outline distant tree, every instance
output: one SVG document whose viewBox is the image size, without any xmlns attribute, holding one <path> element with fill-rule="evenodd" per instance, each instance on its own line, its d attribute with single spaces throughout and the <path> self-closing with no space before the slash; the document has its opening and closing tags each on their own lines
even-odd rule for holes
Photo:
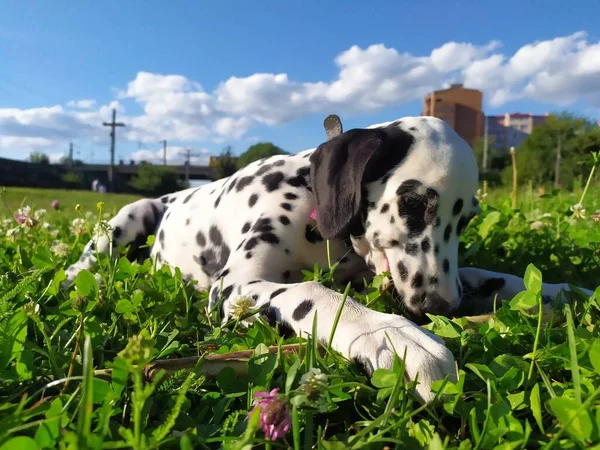
<svg viewBox="0 0 600 450">
<path fill-rule="evenodd" d="M 128 184 L 137 191 L 147 195 L 159 196 L 171 192 L 179 190 L 183 187 L 176 172 L 173 168 L 145 163 L 141 163 L 139 167 L 137 175 Z"/>
<path fill-rule="evenodd" d="M 40 152 L 32 152 L 29 156 L 29 158 L 31 163 L 42 164 L 50 164 L 50 160 L 48 156 L 44 153 Z"/>
<path fill-rule="evenodd" d="M 216 164 L 214 168 L 215 174 L 216 179 L 219 179 L 231 176 L 237 171 L 236 158 L 232 155 L 232 151 L 230 146 L 228 146 L 223 149 L 221 153 L 216 159 Z"/>
<path fill-rule="evenodd" d="M 237 168 L 240 169 L 255 161 L 259 160 L 266 157 L 283 154 L 289 154 L 279 147 L 269 142 L 263 143 L 258 143 L 251 146 L 243 153 L 239 157 L 237 161 Z"/>
<path fill-rule="evenodd" d="M 69 164 L 69 158 L 66 154 L 65 156 L 61 157 L 59 161 L 59 164 L 65 165 Z M 73 159 L 73 166 L 82 165 L 85 163 L 81 160 L 77 159 Z"/>
<path fill-rule="evenodd" d="M 517 156 L 520 182 L 525 183 L 531 180 L 536 184 L 546 184 L 553 183 L 555 178 L 557 154 L 559 147 L 561 155 L 560 161 L 559 180 L 560 185 L 564 187 L 571 187 L 575 179 L 582 175 L 586 175 L 588 170 L 585 165 L 579 164 L 590 159 L 589 152 L 600 149 L 600 134 L 594 123 L 589 119 L 566 112 L 560 112 L 550 116 L 544 124 L 537 125 L 517 150 Z"/>
<path fill-rule="evenodd" d="M 84 184 L 84 180 L 83 176 L 79 173 L 73 171 L 69 171 L 61 176 L 62 181 L 70 188 L 82 188 Z"/>
</svg>

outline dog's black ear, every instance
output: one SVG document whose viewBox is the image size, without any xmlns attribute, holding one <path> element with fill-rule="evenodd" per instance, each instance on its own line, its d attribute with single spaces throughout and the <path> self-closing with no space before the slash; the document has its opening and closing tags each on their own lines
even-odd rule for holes
<svg viewBox="0 0 600 450">
<path fill-rule="evenodd" d="M 398 164 L 405 156 L 412 142 L 412 136 L 398 129 L 372 128 L 374 129 L 353 129 L 339 135 L 320 145 L 310 157 L 312 189 L 317 201 L 317 223 L 320 233 L 327 239 L 345 237 L 361 225 L 361 210 L 363 206 L 363 188 L 364 184 L 378 179 Z"/>
</svg>

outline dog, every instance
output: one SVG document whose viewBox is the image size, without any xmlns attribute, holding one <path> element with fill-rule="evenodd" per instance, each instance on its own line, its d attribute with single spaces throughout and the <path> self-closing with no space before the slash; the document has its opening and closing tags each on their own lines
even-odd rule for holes
<svg viewBox="0 0 600 450">
<path fill-rule="evenodd" d="M 316 282 L 304 282 L 301 270 L 337 264 L 333 276 L 337 283 L 360 282 L 377 274 L 389 274 L 403 307 L 416 316 L 428 314 L 451 316 L 465 306 L 464 298 L 469 298 L 469 307 L 491 310 L 495 298 L 508 300 L 525 288 L 521 277 L 474 268 L 458 268 L 459 237 L 480 206 L 474 195 L 478 182 L 478 168 L 471 148 L 445 121 L 432 117 L 409 117 L 344 132 L 339 117 L 332 115 L 324 121 L 328 139 L 317 148 L 290 155 L 276 155 L 252 163 L 227 178 L 153 199 L 142 199 L 125 206 L 108 222 L 112 235 L 98 235 L 87 243 L 79 261 L 69 267 L 64 287 L 68 287 L 81 269 L 94 270 L 98 253 L 118 255 L 122 247 L 129 247 L 128 259 L 151 256 L 158 263 L 180 268 L 186 279 L 198 281 L 198 288 L 209 290 L 209 308 L 221 303 L 222 316 L 227 321 L 240 298 L 251 299 L 254 307 L 272 323 L 297 333 L 312 333 L 315 314 L 317 338 L 350 359 L 359 362 L 369 375 L 379 368 L 392 368 L 395 353 L 402 357 L 406 351 L 406 375 L 411 381 L 418 377 L 416 396 L 422 403 L 432 401 L 431 383 L 446 377 L 456 383 L 455 359 L 442 340 L 405 316 L 375 311 Z M 545 303 L 569 290 L 567 284 L 542 284 Z M 153 246 L 144 256 L 142 248 L 150 235 L 156 236 Z M 328 342 L 339 309 L 343 305 L 332 342 Z"/>
</svg>

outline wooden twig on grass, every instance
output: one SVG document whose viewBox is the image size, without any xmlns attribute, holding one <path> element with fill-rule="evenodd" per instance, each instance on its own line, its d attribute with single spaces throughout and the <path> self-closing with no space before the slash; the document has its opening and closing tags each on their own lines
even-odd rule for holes
<svg viewBox="0 0 600 450">
<path fill-rule="evenodd" d="M 232 368 L 238 376 L 246 376 L 248 368 L 248 362 L 254 353 L 254 349 L 220 354 L 214 353 L 208 353 L 203 356 L 204 360 L 200 367 L 200 373 L 210 378 L 215 378 L 222 369 L 226 368 Z M 170 375 L 180 370 L 189 370 L 195 367 L 198 362 L 202 357 L 185 357 L 181 358 L 177 358 L 158 360 L 148 364 L 143 368 L 143 373 L 145 381 L 151 382 L 160 370 L 164 370 L 166 373 L 163 382 Z M 274 346 L 268 347 L 269 354 L 275 354 L 281 347 L 282 354 L 298 354 L 300 357 L 305 348 L 305 344 L 287 344 L 280 347 Z M 476 324 L 481 324 L 486 322 L 491 318 L 496 316 L 493 314 L 485 314 L 481 315 L 464 317 L 470 322 Z M 112 375 L 110 369 L 95 370 L 95 376 L 102 378 L 108 378 Z M 543 321 L 548 322 L 552 319 L 551 311 L 543 311 Z M 318 350 L 323 357 L 325 353 L 325 347 L 319 344 Z M 556 314 L 554 320 L 561 320 Z"/>
</svg>

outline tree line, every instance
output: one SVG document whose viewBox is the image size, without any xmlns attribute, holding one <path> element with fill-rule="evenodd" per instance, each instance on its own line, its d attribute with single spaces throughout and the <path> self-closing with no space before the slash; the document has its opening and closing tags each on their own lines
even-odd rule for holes
<svg viewBox="0 0 600 450">
<path fill-rule="evenodd" d="M 520 184 L 532 184 L 538 186 L 549 186 L 571 189 L 588 176 L 592 160 L 591 153 L 600 151 L 600 128 L 598 121 L 566 111 L 551 113 L 545 122 L 534 127 L 532 131 L 516 149 L 517 162 Z M 509 149 L 494 149 L 494 139 L 488 139 L 488 171 L 483 171 L 483 138 L 479 138 L 472 146 L 482 175 L 491 184 L 502 184 L 510 185 L 512 176 L 511 159 Z"/>
</svg>

